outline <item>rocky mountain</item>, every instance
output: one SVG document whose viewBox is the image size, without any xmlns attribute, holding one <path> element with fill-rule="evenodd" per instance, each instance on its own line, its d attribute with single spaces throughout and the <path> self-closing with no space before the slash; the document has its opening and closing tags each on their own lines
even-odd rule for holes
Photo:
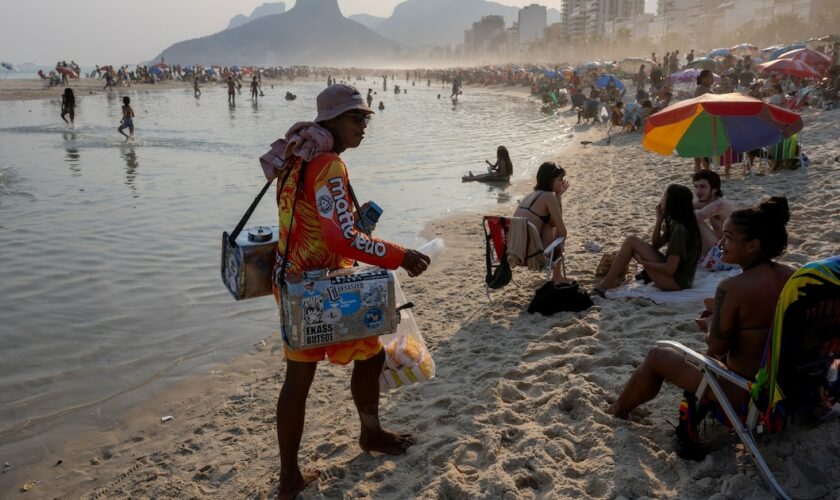
<svg viewBox="0 0 840 500">
<path fill-rule="evenodd" d="M 374 16 L 367 14 L 356 14 L 347 17 L 375 31 L 377 27 L 381 25 L 387 18 Z"/>
<path fill-rule="evenodd" d="M 398 59 L 400 48 L 399 44 L 374 32 L 357 22 L 344 17 L 339 9 L 337 0 L 298 0 L 293 8 L 286 13 L 261 17 L 244 25 L 205 37 L 179 42 L 164 50 L 155 60 L 159 60 L 161 54 L 169 64 L 275 65 L 333 65 L 340 66 L 381 64 Z"/>
<path fill-rule="evenodd" d="M 256 19 L 270 15 L 283 14 L 286 10 L 286 5 L 282 2 L 277 2 L 275 3 L 264 3 L 260 6 L 254 9 L 250 16 L 246 16 L 242 14 L 237 15 L 231 19 L 226 29 L 236 28 Z"/>
</svg>

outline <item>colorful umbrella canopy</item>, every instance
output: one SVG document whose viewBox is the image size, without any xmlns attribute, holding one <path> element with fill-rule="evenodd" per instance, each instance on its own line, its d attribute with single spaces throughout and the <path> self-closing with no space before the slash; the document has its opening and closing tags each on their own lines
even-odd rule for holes
<svg viewBox="0 0 840 500">
<path fill-rule="evenodd" d="M 717 64 L 717 62 L 712 59 L 705 57 L 699 58 L 687 64 L 686 63 L 686 68 L 698 68 L 705 69 L 714 70 Z"/>
<path fill-rule="evenodd" d="M 719 48 L 711 50 L 704 56 L 707 58 L 725 57 L 731 54 L 731 49 L 727 48 Z"/>
<path fill-rule="evenodd" d="M 612 83 L 623 95 L 626 90 L 625 86 L 615 75 L 609 74 L 603 74 L 596 79 L 595 86 L 599 88 L 606 88 Z"/>
<path fill-rule="evenodd" d="M 734 46 L 730 48 L 731 53 L 738 56 L 749 55 L 757 55 L 759 52 L 759 47 L 755 45 L 747 43 L 742 43 Z"/>
<path fill-rule="evenodd" d="M 773 60 L 778 58 L 782 54 L 794 50 L 803 48 L 807 48 L 807 44 L 803 44 L 793 44 L 781 47 L 773 51 L 769 55 L 768 60 Z"/>
<path fill-rule="evenodd" d="M 702 70 L 698 68 L 688 68 L 675 72 L 668 76 L 669 80 L 674 83 L 695 83 Z M 715 83 L 720 81 L 720 75 L 713 73 Z"/>
<path fill-rule="evenodd" d="M 802 61 L 794 59 L 778 59 L 757 65 L 758 70 L 762 72 L 773 73 L 780 73 L 798 77 L 811 78 L 819 78 L 822 74 L 818 71 Z"/>
<path fill-rule="evenodd" d="M 810 49 L 796 49 L 779 55 L 779 59 L 789 59 L 798 60 L 803 62 L 817 70 L 822 72 L 826 69 L 831 66 L 831 58 L 823 53 Z"/>
<path fill-rule="evenodd" d="M 736 93 L 726 94 L 707 94 L 680 102 L 650 116 L 645 124 L 643 147 L 658 154 L 669 155 L 675 150 L 680 157 L 716 157 L 731 147 L 734 152 L 746 152 L 777 143 L 802 129 L 803 123 L 800 115 L 757 99 Z"/>
<path fill-rule="evenodd" d="M 649 73 L 651 69 L 655 64 L 652 60 L 641 58 L 626 58 L 618 63 L 618 68 L 625 72 L 630 73 L 638 73 L 638 72 L 642 65 L 645 65 L 646 73 Z"/>
</svg>

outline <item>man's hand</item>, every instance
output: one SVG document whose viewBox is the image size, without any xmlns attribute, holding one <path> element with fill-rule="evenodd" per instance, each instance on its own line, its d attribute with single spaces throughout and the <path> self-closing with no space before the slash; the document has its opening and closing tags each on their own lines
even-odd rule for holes
<svg viewBox="0 0 840 500">
<path fill-rule="evenodd" d="M 414 249 L 406 249 L 403 260 L 400 267 L 401 267 L 407 271 L 410 277 L 415 277 L 419 275 L 428 268 L 430 261 L 429 257 Z"/>
</svg>

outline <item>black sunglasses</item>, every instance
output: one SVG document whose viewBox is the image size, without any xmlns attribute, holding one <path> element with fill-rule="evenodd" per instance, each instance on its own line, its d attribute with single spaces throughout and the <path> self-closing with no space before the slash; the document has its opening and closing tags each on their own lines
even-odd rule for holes
<svg viewBox="0 0 840 500">
<path fill-rule="evenodd" d="M 366 113 L 358 112 L 353 113 L 348 113 L 348 115 L 352 117 L 354 123 L 359 124 L 363 123 L 366 125 L 368 125 L 370 121 L 370 114 Z"/>
</svg>

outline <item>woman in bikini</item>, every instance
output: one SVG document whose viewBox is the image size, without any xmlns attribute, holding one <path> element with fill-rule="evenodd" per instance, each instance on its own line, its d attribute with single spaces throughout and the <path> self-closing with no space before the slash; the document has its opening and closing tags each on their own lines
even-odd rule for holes
<svg viewBox="0 0 840 500">
<path fill-rule="evenodd" d="M 707 309 L 696 321 L 705 335 L 709 355 L 717 358 L 723 366 L 748 379 L 752 380 L 759 369 L 780 293 L 794 270 L 772 260 L 784 253 L 787 243 L 786 223 L 790 219 L 786 197 L 774 197 L 754 208 L 735 210 L 724 223 L 724 236 L 721 242 L 722 260 L 727 263 L 741 266 L 743 273 L 723 281 L 718 285 L 715 298 L 706 300 Z M 618 418 L 626 418 L 633 409 L 655 397 L 666 380 L 690 392 L 696 391 L 703 376 L 699 371 L 686 363 L 682 353 L 667 347 L 654 347 L 636 370 L 609 411 Z M 747 394 L 722 380 L 723 388 L 729 400 L 738 408 L 747 400 Z"/>
<path fill-rule="evenodd" d="M 526 196 L 514 213 L 513 217 L 523 217 L 536 227 L 541 236 L 543 247 L 546 247 L 558 238 L 567 236 L 567 230 L 562 217 L 562 206 L 561 197 L 568 189 L 570 185 L 565 178 L 566 170 L 552 162 L 546 162 L 539 167 L 537 175 L 537 182 L 532 193 Z M 559 268 L 555 268 L 552 272 L 552 281 L 558 282 L 564 279 Z"/>
</svg>

